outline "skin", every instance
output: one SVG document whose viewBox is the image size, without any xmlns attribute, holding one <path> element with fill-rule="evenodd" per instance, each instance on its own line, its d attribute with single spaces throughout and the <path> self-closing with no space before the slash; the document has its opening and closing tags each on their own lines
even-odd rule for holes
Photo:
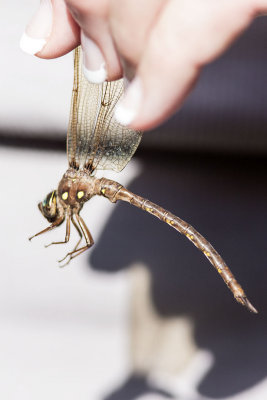
<svg viewBox="0 0 267 400">
<path fill-rule="evenodd" d="M 80 43 L 80 29 L 97 44 L 105 59 L 109 80 L 118 79 L 123 74 L 131 79 L 134 75 L 139 77 L 142 85 L 142 94 L 141 103 L 137 115 L 130 127 L 137 129 L 149 129 L 158 125 L 163 122 L 178 110 L 197 80 L 202 68 L 219 56 L 227 49 L 236 38 L 244 32 L 256 17 L 267 12 L 267 0 L 145 0 L 64 0 L 52 0 L 53 10 L 53 28 L 45 48 L 36 55 L 42 58 L 54 58 L 66 54 Z"/>
</svg>

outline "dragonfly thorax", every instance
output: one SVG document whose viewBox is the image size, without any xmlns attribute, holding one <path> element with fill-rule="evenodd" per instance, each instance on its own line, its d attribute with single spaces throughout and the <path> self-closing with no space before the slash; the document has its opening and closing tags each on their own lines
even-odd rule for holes
<svg viewBox="0 0 267 400">
<path fill-rule="evenodd" d="M 70 208 L 74 211 L 79 212 L 85 202 L 89 200 L 93 196 L 96 194 L 95 187 L 96 178 L 92 177 L 87 170 L 76 170 L 71 168 L 66 171 L 58 186 L 57 195 L 59 205 L 60 204 L 65 208 Z"/>
</svg>

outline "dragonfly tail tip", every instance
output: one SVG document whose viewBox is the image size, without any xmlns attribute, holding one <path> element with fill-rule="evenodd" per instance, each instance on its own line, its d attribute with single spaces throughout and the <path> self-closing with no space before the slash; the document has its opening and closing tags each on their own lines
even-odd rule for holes
<svg viewBox="0 0 267 400">
<path fill-rule="evenodd" d="M 258 314 L 258 312 L 256 308 L 252 305 L 246 296 L 242 296 L 242 297 L 237 298 L 237 301 L 246 307 L 249 311 L 253 313 Z"/>
</svg>

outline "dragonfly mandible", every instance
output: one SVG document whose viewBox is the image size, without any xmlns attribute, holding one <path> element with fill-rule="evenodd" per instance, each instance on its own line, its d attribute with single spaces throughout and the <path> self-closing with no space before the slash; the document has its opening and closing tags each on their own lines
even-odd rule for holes
<svg viewBox="0 0 267 400">
<path fill-rule="evenodd" d="M 79 234 L 79 240 L 75 247 L 60 262 L 66 261 L 62 266 L 67 264 L 75 257 L 81 254 L 92 246 L 94 242 L 90 232 L 80 214 L 83 205 L 95 195 L 103 196 L 113 203 L 121 200 L 129 203 L 151 214 L 175 229 L 191 241 L 206 257 L 220 275 L 238 302 L 245 306 L 252 312 L 257 313 L 257 311 L 249 301 L 243 290 L 222 258 L 209 242 L 189 224 L 165 209 L 138 195 L 131 192 L 117 182 L 104 178 L 97 179 L 94 175 L 94 171 L 109 169 L 119 172 L 125 167 L 132 157 L 140 142 L 142 133 L 121 125 L 114 119 L 114 109 L 123 92 L 123 81 L 106 82 L 102 84 L 90 84 L 82 74 L 81 49 L 77 48 L 74 55 L 74 80 L 70 118 L 67 139 L 67 150 L 69 167 L 59 183 L 57 190 L 50 192 L 38 206 L 42 214 L 51 223 L 48 227 L 32 236 L 32 238 L 52 230 L 66 221 L 66 232 L 64 241 L 49 243 L 54 244 L 68 243 L 70 236 L 71 222 Z M 86 240 L 85 244 L 81 245 L 82 239 Z"/>
</svg>

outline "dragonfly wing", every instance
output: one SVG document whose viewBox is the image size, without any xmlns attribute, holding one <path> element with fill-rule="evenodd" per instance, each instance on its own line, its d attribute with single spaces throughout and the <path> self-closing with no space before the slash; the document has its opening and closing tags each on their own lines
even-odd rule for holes
<svg viewBox="0 0 267 400">
<path fill-rule="evenodd" d="M 86 168 L 92 171 L 96 169 L 111 169 L 117 171 L 121 171 L 127 164 L 130 160 L 138 146 L 142 136 L 141 132 L 130 129 L 119 124 L 114 117 L 114 109 L 123 92 L 124 87 L 123 80 L 108 82 L 101 84 L 93 84 L 89 83 L 82 73 L 81 51 L 79 47 L 75 50 L 74 71 L 74 82 L 70 118 L 68 131 L 67 148 L 69 165 L 75 168 Z"/>
</svg>

